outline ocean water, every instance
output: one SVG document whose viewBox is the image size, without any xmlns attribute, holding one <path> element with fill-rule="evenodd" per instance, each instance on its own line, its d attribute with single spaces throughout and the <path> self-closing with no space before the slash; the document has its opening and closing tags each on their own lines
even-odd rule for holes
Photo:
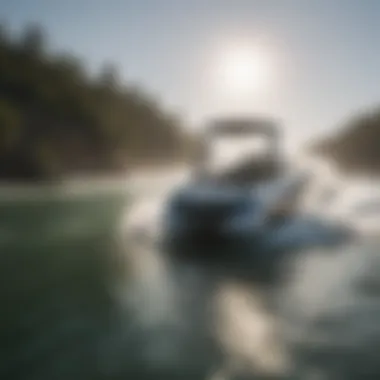
<svg viewBox="0 0 380 380">
<path fill-rule="evenodd" d="M 125 216 L 130 216 L 131 207 L 144 192 L 154 208 L 168 190 L 167 179 L 161 188 L 144 179 L 130 187 L 126 183 L 103 186 L 84 184 L 64 188 L 2 189 L 0 203 L 0 267 L 2 311 L 0 317 L 0 379 L 7 379 L 170 379 L 204 379 L 219 375 L 237 379 L 231 368 L 237 368 L 249 373 L 260 367 L 262 374 L 276 372 L 279 377 L 290 363 L 293 367 L 292 379 L 378 379 L 380 374 L 379 358 L 380 334 L 380 266 L 379 243 L 376 236 L 365 236 L 351 245 L 324 251 L 310 250 L 292 265 L 293 271 L 288 283 L 278 294 L 279 309 L 267 309 L 262 303 L 264 296 L 260 291 L 225 279 L 221 280 L 196 267 L 171 267 L 150 243 L 135 244 L 125 230 Z M 343 215 L 338 206 L 330 205 L 330 212 Z M 149 210 L 142 212 L 141 220 L 149 220 Z M 352 195 L 348 203 L 353 204 L 360 197 Z"/>
</svg>

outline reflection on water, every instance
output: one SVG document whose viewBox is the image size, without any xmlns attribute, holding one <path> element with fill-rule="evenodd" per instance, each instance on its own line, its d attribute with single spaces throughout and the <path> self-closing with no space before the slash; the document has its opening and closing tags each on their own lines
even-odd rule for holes
<svg viewBox="0 0 380 380">
<path fill-rule="evenodd" d="M 297 270 L 289 285 L 280 295 L 281 316 L 284 320 L 283 334 L 273 335 L 271 320 L 274 316 L 259 305 L 260 296 L 252 297 L 251 289 L 232 286 L 227 282 L 217 282 L 198 268 L 172 268 L 151 251 L 140 248 L 116 245 L 114 240 L 117 223 L 126 204 L 126 194 L 105 192 L 77 197 L 54 197 L 40 194 L 39 200 L 27 199 L 0 203 L 1 288 L 2 312 L 0 318 L 1 350 L 0 379 L 129 379 L 133 378 L 200 379 L 218 369 L 223 352 L 218 352 L 219 342 L 228 354 L 243 357 L 248 353 L 253 357 L 260 353 L 260 360 L 269 359 L 274 347 L 280 347 L 282 337 L 291 345 L 287 354 L 293 355 L 302 379 L 308 379 L 317 374 L 326 379 L 350 379 L 379 378 L 378 354 L 380 346 L 380 292 L 378 243 L 368 239 L 343 249 L 337 254 L 315 252 L 296 264 Z M 210 305 L 216 307 L 210 315 Z M 215 343 L 215 332 L 220 340 Z"/>
</svg>

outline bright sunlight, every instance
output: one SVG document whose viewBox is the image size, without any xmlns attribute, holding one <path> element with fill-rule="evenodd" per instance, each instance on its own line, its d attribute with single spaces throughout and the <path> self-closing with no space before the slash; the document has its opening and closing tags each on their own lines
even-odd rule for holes
<svg viewBox="0 0 380 380">
<path fill-rule="evenodd" d="M 271 62 L 270 58 L 266 52 L 258 48 L 242 47 L 236 47 L 224 52 L 219 59 L 219 79 L 223 88 L 223 90 L 231 94 L 241 95 L 242 93 L 263 91 L 266 90 L 269 85 L 272 78 L 273 71 L 271 66 Z"/>
</svg>

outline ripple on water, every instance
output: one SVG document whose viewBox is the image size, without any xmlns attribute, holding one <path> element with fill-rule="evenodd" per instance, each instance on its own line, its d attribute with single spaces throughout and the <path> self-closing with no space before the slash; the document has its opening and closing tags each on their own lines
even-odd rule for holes
<svg viewBox="0 0 380 380">
<path fill-rule="evenodd" d="M 303 366 L 307 368 L 307 374 L 316 369 L 322 371 L 326 379 L 361 379 L 365 376 L 372 376 L 377 379 L 380 375 L 379 355 L 380 341 L 380 277 L 380 254 L 378 248 L 378 242 L 367 239 L 347 247 L 341 248 L 336 256 L 325 256 L 315 255 L 307 258 L 300 266 L 299 272 L 292 289 L 293 302 L 297 303 L 299 314 L 303 318 L 297 320 L 299 333 L 296 345 L 296 351 Z"/>
</svg>

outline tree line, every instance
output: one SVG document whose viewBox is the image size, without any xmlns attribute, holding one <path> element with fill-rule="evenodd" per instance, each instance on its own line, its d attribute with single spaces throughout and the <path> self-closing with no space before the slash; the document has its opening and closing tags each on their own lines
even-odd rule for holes
<svg viewBox="0 0 380 380">
<path fill-rule="evenodd" d="M 311 152 L 327 159 L 332 162 L 343 172 L 349 175 L 363 175 L 378 176 L 380 173 L 380 107 L 375 107 L 372 109 L 358 114 L 348 119 L 338 130 L 335 134 L 326 137 L 314 143 L 310 148 Z"/>
<path fill-rule="evenodd" d="M 46 33 L 41 26 L 32 24 L 27 26 L 18 34 L 10 33 L 4 25 L 0 25 L 0 179 L 33 180 L 56 178 L 74 173 L 103 173 L 129 169 L 139 165 L 188 159 L 195 141 L 186 131 L 178 117 L 158 103 L 156 99 L 141 89 L 121 82 L 118 78 L 118 72 L 113 64 L 105 64 L 98 75 L 91 75 L 79 59 L 72 55 L 63 53 L 53 53 L 48 47 Z"/>
</svg>

